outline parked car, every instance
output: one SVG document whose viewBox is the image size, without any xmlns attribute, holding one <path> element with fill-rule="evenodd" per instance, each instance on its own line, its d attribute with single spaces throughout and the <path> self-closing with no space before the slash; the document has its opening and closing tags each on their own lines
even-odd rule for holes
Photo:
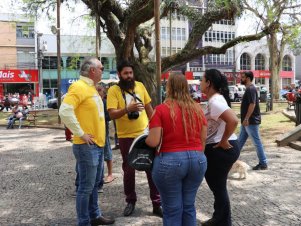
<svg viewBox="0 0 301 226">
<path fill-rule="evenodd" d="M 58 101 L 56 97 L 54 98 L 52 98 L 48 100 L 48 105 L 47 103 L 48 108 L 50 108 L 57 109 L 58 107 Z M 61 96 L 61 102 L 62 102 L 66 94 L 65 94 Z"/>
<path fill-rule="evenodd" d="M 239 102 L 241 100 L 244 93 L 246 89 L 244 85 L 233 85 L 229 86 L 229 92 L 230 100 L 235 102 Z"/>
<path fill-rule="evenodd" d="M 49 99 L 48 104 L 47 103 L 48 108 L 50 108 L 57 109 L 58 107 L 57 98 L 51 98 L 53 99 Z"/>
</svg>

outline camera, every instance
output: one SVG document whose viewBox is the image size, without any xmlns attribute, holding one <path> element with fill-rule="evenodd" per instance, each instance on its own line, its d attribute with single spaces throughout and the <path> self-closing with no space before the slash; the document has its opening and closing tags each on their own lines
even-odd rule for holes
<svg viewBox="0 0 301 226">
<path fill-rule="evenodd" d="M 139 112 L 137 111 L 133 112 L 129 112 L 128 114 L 128 118 L 131 120 L 137 119 L 139 116 Z"/>
</svg>

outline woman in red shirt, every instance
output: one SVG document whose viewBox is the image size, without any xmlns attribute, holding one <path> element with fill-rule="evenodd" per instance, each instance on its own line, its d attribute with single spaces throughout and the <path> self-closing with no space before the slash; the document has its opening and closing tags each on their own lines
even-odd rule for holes
<svg viewBox="0 0 301 226">
<path fill-rule="evenodd" d="M 195 199 L 197 191 L 203 179 L 207 166 L 207 161 L 203 152 L 204 148 L 207 129 L 207 123 L 200 105 L 194 102 L 189 93 L 187 79 L 181 74 L 172 74 L 169 78 L 167 84 L 167 95 L 164 103 L 156 107 L 150 122 L 150 131 L 146 141 L 149 146 L 154 147 L 159 146 L 161 135 L 161 131 L 163 131 L 161 147 L 155 158 L 152 171 L 153 180 L 160 193 L 163 211 L 163 226 L 169 226 L 196 225 L 196 220 Z"/>
</svg>

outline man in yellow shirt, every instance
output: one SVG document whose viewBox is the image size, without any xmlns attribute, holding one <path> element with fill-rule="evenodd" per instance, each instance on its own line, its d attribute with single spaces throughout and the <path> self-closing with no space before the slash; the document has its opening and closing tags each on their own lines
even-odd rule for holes
<svg viewBox="0 0 301 226">
<path fill-rule="evenodd" d="M 73 152 L 76 159 L 76 165 L 79 178 L 76 199 L 76 207 L 78 222 L 78 226 L 110 225 L 114 223 L 114 219 L 104 217 L 98 205 L 98 193 L 97 191 L 103 164 L 103 148 L 105 144 L 105 123 L 103 103 L 95 87 L 96 84 L 101 80 L 103 67 L 100 61 L 96 58 L 89 58 L 84 61 L 81 67 L 81 75 L 79 80 L 71 85 L 64 99 L 59 111 L 59 114 L 64 124 L 71 130 L 74 135 L 73 142 Z"/>
<path fill-rule="evenodd" d="M 111 119 L 116 119 L 117 134 L 119 141 L 119 145 L 123 161 L 122 166 L 124 173 L 123 179 L 124 187 L 124 191 L 126 198 L 127 205 L 124 211 L 124 216 L 128 216 L 132 214 L 135 208 L 135 204 L 137 200 L 135 189 L 135 170 L 127 164 L 127 158 L 129 149 L 134 139 L 146 131 L 148 124 L 148 120 L 152 116 L 153 110 L 151 103 L 151 99 L 147 91 L 142 83 L 135 81 L 133 71 L 133 67 L 128 61 L 121 61 L 117 68 L 118 74 L 120 80 L 118 84 L 113 86 L 108 90 L 107 101 L 107 107 Z M 162 217 L 161 201 L 159 193 L 152 180 L 151 173 L 150 171 L 146 173 L 150 189 L 150 197 L 152 201 L 154 214 Z"/>
</svg>

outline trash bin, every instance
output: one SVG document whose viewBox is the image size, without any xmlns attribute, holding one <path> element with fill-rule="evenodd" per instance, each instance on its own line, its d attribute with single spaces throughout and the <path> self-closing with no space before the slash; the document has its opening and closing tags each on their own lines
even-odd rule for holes
<svg viewBox="0 0 301 226">
<path fill-rule="evenodd" d="M 259 96 L 260 102 L 266 102 L 267 100 L 267 92 L 265 91 L 261 91 L 260 94 L 260 98 Z"/>
</svg>

